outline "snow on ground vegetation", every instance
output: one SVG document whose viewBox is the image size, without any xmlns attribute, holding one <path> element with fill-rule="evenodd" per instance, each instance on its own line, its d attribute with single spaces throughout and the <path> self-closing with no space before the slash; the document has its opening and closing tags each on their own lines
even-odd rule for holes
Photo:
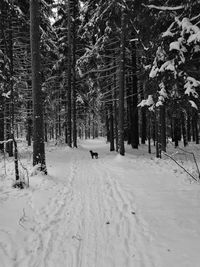
<svg viewBox="0 0 200 267">
<path fill-rule="evenodd" d="M 141 145 L 138 150 L 127 149 L 125 158 L 114 152 L 109 152 L 109 146 L 104 139 L 80 141 L 78 149 L 72 149 L 59 145 L 48 144 L 46 149 L 48 176 L 38 174 L 30 176 L 30 187 L 22 190 L 13 188 L 14 170 L 12 160 L 1 156 L 0 169 L 0 267 L 170 267 L 199 267 L 200 259 L 199 249 L 200 245 L 200 185 L 189 176 L 169 158 L 155 159 L 155 153 L 148 154 L 146 145 Z M 198 177 L 191 155 L 180 152 L 173 155 L 187 170 Z M 31 172 L 31 151 L 22 141 L 20 149 L 21 163 Z M 190 144 L 186 150 L 193 150 L 199 164 L 199 146 Z M 99 159 L 91 159 L 89 149 L 99 152 Z M 169 154 L 174 153 L 173 147 L 169 144 Z M 26 176 L 25 169 L 21 168 L 22 172 Z"/>
</svg>

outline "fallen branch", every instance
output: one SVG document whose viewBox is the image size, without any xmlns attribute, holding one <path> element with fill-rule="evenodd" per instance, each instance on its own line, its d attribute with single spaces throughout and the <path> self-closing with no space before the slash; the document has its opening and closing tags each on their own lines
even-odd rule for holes
<svg viewBox="0 0 200 267">
<path fill-rule="evenodd" d="M 193 152 L 185 151 L 185 150 L 181 148 L 177 148 L 184 152 L 192 155 L 197 169 L 199 180 L 200 178 L 200 171 L 197 163 L 196 158 Z"/>
<path fill-rule="evenodd" d="M 200 181 L 200 172 L 196 159 L 195 154 L 193 152 L 187 151 L 179 147 L 176 148 L 178 149 L 184 152 L 184 153 L 191 154 L 192 155 L 197 169 L 199 179 Z M 169 142 L 172 144 L 173 144 L 170 140 Z"/>
<path fill-rule="evenodd" d="M 191 179 L 193 179 L 197 182 L 199 181 L 190 173 L 181 165 L 171 156 L 165 152 L 162 151 L 162 153 L 171 159 L 180 167 L 191 177 L 193 178 Z"/>
</svg>

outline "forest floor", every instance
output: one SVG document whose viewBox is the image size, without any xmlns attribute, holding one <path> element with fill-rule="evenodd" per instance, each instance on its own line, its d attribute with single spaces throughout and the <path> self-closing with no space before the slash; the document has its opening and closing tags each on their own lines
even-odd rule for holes
<svg viewBox="0 0 200 267">
<path fill-rule="evenodd" d="M 155 153 L 148 154 L 146 145 L 140 146 L 138 150 L 128 149 L 124 158 L 115 152 L 109 152 L 109 146 L 104 139 L 91 140 L 79 141 L 79 149 L 71 149 L 61 145 L 48 144 L 46 148 L 46 157 L 48 172 L 47 176 L 32 172 L 30 179 L 30 187 L 23 190 L 13 188 L 14 171 L 12 159 L 6 158 L 5 163 L 1 155 L 0 170 L 0 267 L 170 267 L 200 267 L 200 226 L 200 183 L 196 182 L 190 177 L 169 158 L 155 159 Z M 195 166 L 190 156 L 182 152 L 174 154 L 182 165 L 188 170 L 198 177 Z M 22 142 L 20 148 L 21 162 L 30 172 L 32 154 L 30 149 Z M 187 149 L 195 152 L 199 164 L 200 147 L 191 144 Z M 89 149 L 99 152 L 99 159 L 91 159 Z M 172 147 L 170 153 L 174 152 Z"/>
</svg>

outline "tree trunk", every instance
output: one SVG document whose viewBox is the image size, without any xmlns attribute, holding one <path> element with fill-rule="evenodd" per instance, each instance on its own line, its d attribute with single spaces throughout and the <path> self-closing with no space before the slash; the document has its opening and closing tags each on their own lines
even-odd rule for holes
<svg viewBox="0 0 200 267">
<path fill-rule="evenodd" d="M 91 136 L 91 114 L 89 111 L 88 118 L 88 128 L 87 126 L 88 132 L 88 137 L 90 140 Z"/>
<path fill-rule="evenodd" d="M 70 0 L 68 0 L 67 10 L 68 24 L 68 62 L 68 80 L 67 97 L 67 143 L 69 147 L 72 147 L 72 124 L 71 120 L 72 116 L 71 103 L 71 67 L 72 67 L 71 60 L 71 50 L 72 46 L 71 37 L 71 14 L 70 9 L 71 5 L 70 4 Z"/>
<path fill-rule="evenodd" d="M 110 134 L 109 119 L 109 114 L 108 116 L 109 112 L 109 111 L 107 107 L 106 108 L 106 132 L 107 142 L 110 142 Z"/>
<path fill-rule="evenodd" d="M 141 143 L 144 144 L 145 144 L 146 138 L 146 109 L 144 106 L 141 110 Z"/>
<path fill-rule="evenodd" d="M 47 122 L 45 122 L 44 127 L 44 138 L 45 142 L 48 142 L 48 129 Z"/>
<path fill-rule="evenodd" d="M 95 116 L 93 113 L 92 127 L 92 138 L 95 139 Z"/>
<path fill-rule="evenodd" d="M 10 12 L 10 17 L 9 21 L 10 25 L 9 40 L 9 50 L 10 54 L 9 56 L 10 62 L 9 67 L 10 65 L 10 78 L 11 104 L 11 114 L 10 112 L 11 118 L 11 137 L 13 141 L 12 142 L 12 146 L 11 150 L 13 155 L 13 142 L 14 144 L 14 158 L 15 174 L 15 178 L 17 182 L 20 178 L 19 174 L 18 155 L 17 143 L 15 139 L 15 105 L 14 88 L 13 79 L 14 75 L 13 68 L 13 36 L 12 21 L 12 17 L 13 7 L 11 3 Z"/>
<path fill-rule="evenodd" d="M 114 127 L 113 112 L 113 107 L 112 100 L 110 106 L 109 104 L 110 114 L 110 151 L 114 151 L 115 150 L 114 143 Z"/>
<path fill-rule="evenodd" d="M 157 158 L 161 158 L 160 140 L 159 123 L 159 113 L 157 109 L 155 109 L 155 131 L 156 147 L 156 156 Z"/>
<path fill-rule="evenodd" d="M 165 106 L 163 105 L 161 106 L 160 107 L 160 131 L 161 149 L 162 151 L 166 152 L 166 117 Z"/>
<path fill-rule="evenodd" d="M 116 73 L 114 73 L 114 90 L 113 92 L 114 96 L 113 94 L 114 101 L 113 99 L 114 105 L 114 118 L 115 134 L 115 143 L 116 151 L 118 152 L 119 143 L 118 138 L 118 114 L 117 110 L 118 112 L 117 103 L 117 94 L 116 83 L 117 85 L 116 80 Z M 116 63 L 114 58 L 114 66 L 116 66 Z"/>
<path fill-rule="evenodd" d="M 85 134 L 85 139 L 89 138 L 88 137 L 88 129 L 87 131 L 88 127 L 87 118 L 87 114 L 85 110 L 85 126 L 84 124 L 85 127 L 84 128 L 85 132 L 84 130 Z"/>
<path fill-rule="evenodd" d="M 173 132 L 175 145 L 175 148 L 178 147 L 178 142 L 179 144 L 178 140 L 179 141 L 178 137 L 178 133 L 179 129 L 178 127 L 179 121 L 177 117 L 174 118 Z"/>
<path fill-rule="evenodd" d="M 14 135 L 14 100 L 13 81 L 13 38 L 12 19 L 12 3 L 9 10 L 9 39 L 8 56 L 10 61 L 9 64 L 10 76 L 9 87 L 11 94 L 11 100 L 10 100 L 8 105 L 9 113 L 9 123 L 10 123 L 9 127 L 9 131 L 8 135 L 9 139 L 13 139 Z M 12 157 L 14 155 L 13 152 L 13 141 L 9 142 L 8 143 L 8 151 L 9 157 Z"/>
<path fill-rule="evenodd" d="M 135 42 L 133 42 L 132 49 L 132 83 L 131 110 L 131 118 L 130 122 L 131 128 L 130 126 L 131 132 L 131 144 L 132 148 L 137 149 L 138 149 L 139 142 L 138 123 L 138 106 L 137 108 L 138 102 L 138 94 L 137 75 L 137 61 L 136 46 Z"/>
<path fill-rule="evenodd" d="M 43 106 L 41 86 L 40 67 L 40 44 L 39 23 L 40 19 L 39 8 L 39 0 L 30 0 L 30 24 L 31 46 L 31 58 L 32 80 L 32 86 L 33 108 L 33 165 L 40 164 L 40 170 L 47 174 L 45 159 L 44 134 L 43 129 Z"/>
<path fill-rule="evenodd" d="M 73 102 L 72 100 L 73 110 L 73 147 L 76 147 L 77 149 L 77 129 L 76 112 L 76 100 L 77 96 L 76 87 L 76 68 L 75 70 L 76 64 L 76 27 L 76 13 L 77 1 L 75 0 L 73 2 L 73 19 L 74 17 L 73 26 L 73 36 L 72 53 L 72 88 Z"/>
<path fill-rule="evenodd" d="M 193 116 L 192 121 L 193 119 L 193 129 L 194 141 L 197 143 L 195 144 L 199 144 L 199 138 L 198 123 L 198 115 L 195 113 Z"/>
<path fill-rule="evenodd" d="M 187 113 L 183 112 L 181 118 L 181 123 L 182 129 L 183 143 L 185 148 L 188 144 L 187 133 L 186 128 L 187 130 L 186 126 L 187 128 L 186 124 L 187 120 L 186 121 L 186 116 L 185 114 Z"/>
<path fill-rule="evenodd" d="M 3 141 L 4 141 L 4 112 L 3 108 L 4 104 L 3 98 L 4 97 L 0 96 L 0 142 Z M 4 143 L 0 143 L 0 151 L 4 152 Z"/>
<path fill-rule="evenodd" d="M 148 152 L 150 155 L 151 151 L 151 114 L 152 113 L 148 112 Z"/>
<path fill-rule="evenodd" d="M 188 140 L 190 143 L 191 139 L 191 116 L 189 112 L 187 114 L 187 134 Z"/>
<path fill-rule="evenodd" d="M 32 119 L 31 112 L 31 108 L 32 104 L 31 106 L 31 101 L 28 101 L 27 106 L 27 138 L 28 146 L 31 146 L 32 128 Z"/>
<path fill-rule="evenodd" d="M 132 138 L 131 123 L 131 116 L 133 111 L 131 110 L 132 100 L 132 96 L 131 98 L 132 92 L 132 84 L 130 84 L 130 81 L 127 77 L 126 84 L 127 90 L 126 88 L 127 94 L 127 144 L 130 145 L 131 143 Z"/>
<path fill-rule="evenodd" d="M 119 81 L 119 151 L 122 156 L 126 155 L 125 154 L 124 139 L 124 91 L 125 73 L 125 15 L 124 10 L 122 10 L 121 25 L 121 34 L 120 61 L 120 69 L 119 76 L 120 74 Z"/>
</svg>

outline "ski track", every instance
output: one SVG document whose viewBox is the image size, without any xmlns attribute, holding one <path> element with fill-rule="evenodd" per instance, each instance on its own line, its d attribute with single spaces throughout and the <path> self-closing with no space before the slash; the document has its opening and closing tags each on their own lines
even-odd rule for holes
<svg viewBox="0 0 200 267">
<path fill-rule="evenodd" d="M 107 169 L 107 175 L 109 183 L 110 191 L 108 195 L 111 199 L 112 204 L 107 205 L 114 208 L 113 217 L 113 222 L 115 223 L 115 227 L 117 236 L 123 238 L 122 242 L 125 249 L 126 260 L 123 264 L 118 266 L 130 266 L 147 267 L 160 266 L 156 265 L 157 259 L 155 259 L 151 256 L 157 254 L 152 251 L 151 245 L 151 241 L 153 238 L 150 234 L 146 222 L 138 215 L 137 210 L 134 199 L 134 195 L 130 192 L 125 192 L 117 181 L 123 180 L 123 176 L 119 177 L 116 170 L 115 172 L 110 170 L 108 164 L 104 162 L 102 169 Z M 118 179 L 115 178 L 118 177 Z"/>
<path fill-rule="evenodd" d="M 85 152 L 81 150 L 77 152 L 74 152 L 70 163 L 70 171 L 66 171 L 65 182 L 61 183 L 54 182 L 48 190 L 52 190 L 56 191 L 55 196 L 41 210 L 34 210 L 33 200 L 30 198 L 29 205 L 34 211 L 35 215 L 28 225 L 28 219 L 24 225 L 29 232 L 25 241 L 25 250 L 18 256 L 13 251 L 13 257 L 16 258 L 15 267 L 89 267 L 156 267 L 156 259 L 151 256 L 157 254 L 151 250 L 151 243 L 152 237 L 148 231 L 148 227 L 137 212 L 137 207 L 135 206 L 134 195 L 128 191 L 124 191 L 117 180 L 124 179 L 118 175 L 116 170 L 111 169 L 104 159 L 91 160 Z"/>
</svg>

